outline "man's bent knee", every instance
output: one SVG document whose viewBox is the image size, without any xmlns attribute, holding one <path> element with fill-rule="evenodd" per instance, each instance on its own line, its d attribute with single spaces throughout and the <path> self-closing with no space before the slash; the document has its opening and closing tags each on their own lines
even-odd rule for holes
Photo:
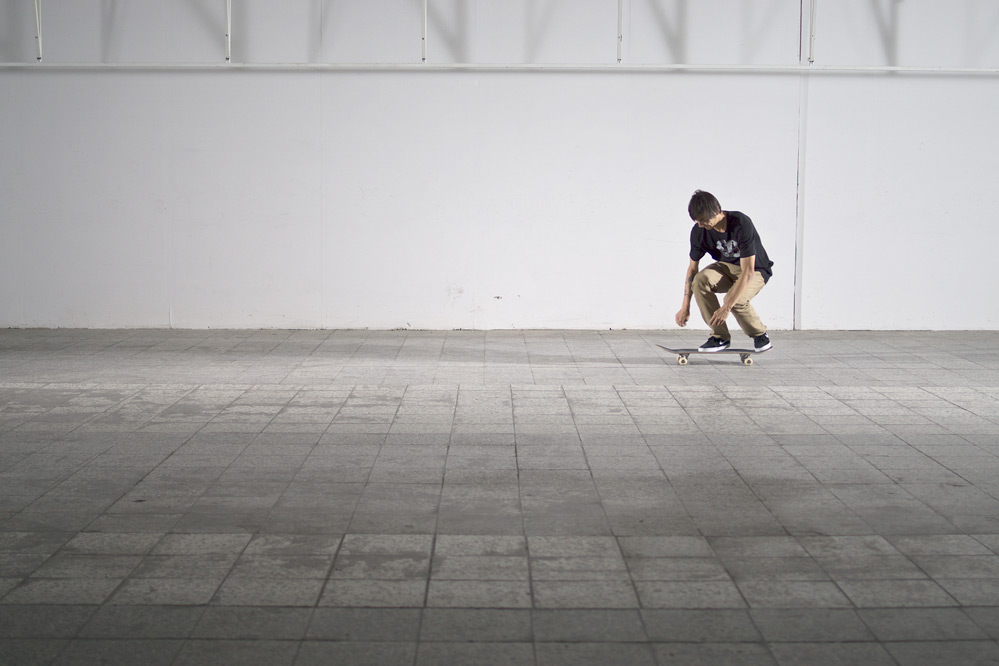
<svg viewBox="0 0 999 666">
<path fill-rule="evenodd" d="M 709 274 L 705 271 L 701 271 L 695 275 L 692 281 L 692 287 L 696 290 L 700 290 L 704 291 L 711 290 L 713 286 Z"/>
</svg>

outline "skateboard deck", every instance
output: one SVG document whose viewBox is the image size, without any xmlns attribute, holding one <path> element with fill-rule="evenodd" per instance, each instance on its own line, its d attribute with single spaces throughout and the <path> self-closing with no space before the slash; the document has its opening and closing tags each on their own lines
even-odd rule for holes
<svg viewBox="0 0 999 666">
<path fill-rule="evenodd" d="M 677 354 L 677 361 L 679 365 L 688 365 L 688 357 L 692 354 L 705 354 L 709 355 L 728 354 L 739 354 L 741 360 L 743 364 L 749 366 L 753 364 L 752 355 L 764 353 L 772 348 L 761 351 L 756 351 L 755 349 L 735 348 L 729 348 L 719 351 L 701 351 L 697 348 L 669 348 L 662 345 L 656 345 L 662 349 Z"/>
</svg>

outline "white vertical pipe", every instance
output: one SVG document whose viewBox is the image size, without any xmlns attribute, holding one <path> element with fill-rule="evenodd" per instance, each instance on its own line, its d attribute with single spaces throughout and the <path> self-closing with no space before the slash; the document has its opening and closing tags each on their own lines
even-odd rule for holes
<svg viewBox="0 0 999 666">
<path fill-rule="evenodd" d="M 799 78 L 798 143 L 796 197 L 795 242 L 793 292 L 793 330 L 803 329 L 803 316 L 802 312 L 804 291 L 803 287 L 804 259 L 806 191 L 806 168 L 807 164 L 806 153 L 808 133 L 808 93 L 810 74 L 804 73 Z"/>
<path fill-rule="evenodd" d="M 799 79 L 798 137 L 795 237 L 793 304 L 793 329 L 798 330 L 803 329 L 803 307 L 804 291 L 803 286 L 805 229 L 807 145 L 808 127 L 809 75 L 813 71 L 814 57 L 814 45 L 816 33 L 816 10 L 817 0 L 811 0 L 809 11 L 809 35 L 807 65 Z M 801 1 L 801 26 L 803 31 L 804 23 L 804 0 Z M 803 64 L 799 54 L 799 66 Z"/>
<path fill-rule="evenodd" d="M 617 62 L 621 63 L 623 59 L 623 24 L 624 4 L 624 0 L 618 0 L 618 28 L 617 51 Z"/>
<path fill-rule="evenodd" d="M 41 0 L 35 0 L 36 28 L 36 58 L 38 62 L 42 61 L 42 42 L 41 19 Z"/>
<path fill-rule="evenodd" d="M 422 0 L 422 62 L 427 63 L 427 40 L 428 18 L 427 20 L 428 12 L 428 0 Z"/>
<path fill-rule="evenodd" d="M 809 50 L 808 61 L 810 65 L 814 62 L 814 52 L 816 33 L 817 0 L 811 0 L 810 15 L 810 27 Z"/>
<path fill-rule="evenodd" d="M 231 0 L 226 0 L 226 38 L 225 53 L 226 63 L 231 62 Z"/>
</svg>

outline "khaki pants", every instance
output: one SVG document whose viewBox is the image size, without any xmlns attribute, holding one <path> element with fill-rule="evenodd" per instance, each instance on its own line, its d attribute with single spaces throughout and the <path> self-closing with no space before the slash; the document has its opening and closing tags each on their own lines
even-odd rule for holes
<svg viewBox="0 0 999 666">
<path fill-rule="evenodd" d="M 717 262 L 707 266 L 696 274 L 692 282 L 693 294 L 705 323 L 709 322 L 714 313 L 719 309 L 720 304 L 716 294 L 728 292 L 741 274 L 741 267 L 727 262 Z M 747 336 L 754 337 L 761 335 L 767 331 L 750 302 L 766 284 L 761 272 L 757 272 L 741 295 L 740 301 L 733 306 L 732 313 Z M 712 335 L 725 340 L 731 340 L 731 335 L 727 325 L 724 321 L 721 325 L 712 328 Z"/>
</svg>

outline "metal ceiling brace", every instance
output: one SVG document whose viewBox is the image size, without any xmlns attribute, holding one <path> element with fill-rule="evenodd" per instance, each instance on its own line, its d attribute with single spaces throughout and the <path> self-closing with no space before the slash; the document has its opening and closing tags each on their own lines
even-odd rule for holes
<svg viewBox="0 0 999 666">
<path fill-rule="evenodd" d="M 36 34 L 36 58 L 38 62 L 42 61 L 42 43 L 41 20 L 41 0 L 35 0 Z"/>
<path fill-rule="evenodd" d="M 810 64 L 814 63 L 814 52 L 816 32 L 816 20 L 817 0 L 811 0 L 810 17 L 810 27 L 809 48 L 808 63 Z"/>
<path fill-rule="evenodd" d="M 428 0 L 423 0 L 422 5 L 422 62 L 427 64 L 427 44 L 428 16 Z"/>
<path fill-rule="evenodd" d="M 623 26 L 624 4 L 624 0 L 618 0 L 618 27 L 617 50 L 617 62 L 622 64 L 623 56 Z"/>
</svg>

